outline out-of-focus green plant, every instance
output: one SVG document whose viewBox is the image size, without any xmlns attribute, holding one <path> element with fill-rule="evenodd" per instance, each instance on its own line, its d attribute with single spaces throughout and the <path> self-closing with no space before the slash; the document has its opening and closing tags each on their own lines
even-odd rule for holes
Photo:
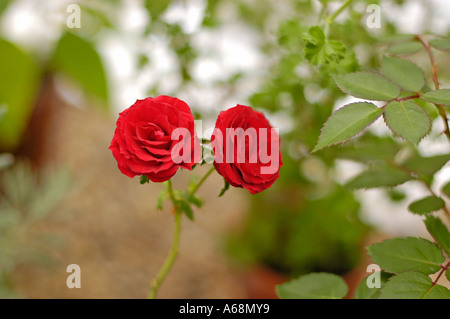
<svg viewBox="0 0 450 319">
<path fill-rule="evenodd" d="M 252 209 L 246 219 L 244 227 L 240 227 L 239 231 L 228 236 L 227 247 L 230 254 L 242 262 L 252 265 L 264 266 L 289 276 L 296 276 L 315 271 L 326 271 L 340 274 L 344 274 L 352 270 L 359 261 L 363 240 L 368 228 L 358 219 L 359 205 L 351 193 L 337 186 L 333 193 L 324 198 L 316 199 L 309 199 L 302 196 L 300 188 L 294 186 L 283 196 L 279 196 L 275 193 L 268 197 L 256 196 L 252 201 Z"/>
<path fill-rule="evenodd" d="M 32 263 L 40 263 L 47 264 L 51 257 L 48 251 L 48 246 L 53 242 L 50 237 L 33 231 L 33 226 L 52 212 L 61 201 L 68 190 L 70 178 L 69 173 L 66 169 L 50 170 L 37 174 L 27 162 L 20 161 L 0 171 L 0 298 L 15 298 L 20 296 L 15 290 L 14 283 L 12 275 L 17 266 Z"/>
<path fill-rule="evenodd" d="M 316 142 L 317 134 L 341 93 L 334 85 L 330 74 L 344 74 L 362 69 L 354 51 L 355 45 L 373 45 L 376 41 L 369 30 L 360 27 L 359 22 L 366 13 L 350 9 L 351 18 L 342 23 L 313 25 L 331 14 L 325 2 L 321 11 L 317 11 L 310 1 L 301 1 L 294 4 L 288 18 L 280 20 L 275 41 L 268 41 L 265 49 L 267 54 L 276 57 L 269 70 L 260 90 L 250 97 L 250 103 L 283 118 L 289 125 L 282 137 L 282 148 L 285 158 L 279 182 L 263 196 L 255 196 L 244 225 L 228 237 L 227 250 L 240 261 L 263 264 L 290 276 L 304 274 L 314 271 L 327 271 L 341 274 L 351 271 L 361 259 L 362 245 L 368 229 L 359 218 L 360 205 L 350 191 L 340 186 L 336 179 L 335 162 L 336 152 L 330 151 L 309 155 Z M 367 52 L 367 65 L 375 64 L 375 52 Z M 369 135 L 365 142 L 378 142 L 381 138 Z"/>
<path fill-rule="evenodd" d="M 38 91 L 39 85 L 40 69 L 32 57 L 12 43 L 0 38 L 0 77 L 2 80 L 0 87 L 0 103 L 3 115 L 0 121 L 0 145 L 1 149 L 11 151 L 19 144 L 22 135 L 27 126 L 33 107 L 34 99 Z"/>
<path fill-rule="evenodd" d="M 64 23 L 60 27 L 60 37 L 53 43 L 49 49 L 42 52 L 30 52 L 7 39 L 0 33 L 0 77 L 2 81 L 0 87 L 0 112 L 5 114 L 0 120 L 0 151 L 15 152 L 19 146 L 29 123 L 39 93 L 42 88 L 46 76 L 53 75 L 62 75 L 81 88 L 94 103 L 89 103 L 106 109 L 110 106 L 109 95 L 109 83 L 106 73 L 104 64 L 94 42 L 89 38 L 90 34 L 84 31 L 92 28 L 69 29 Z M 94 9 L 85 11 L 84 17 L 86 25 L 94 19 L 87 19 L 98 11 Z M 11 1 L 2 1 L 0 8 L 0 18 L 8 8 Z M 106 20 L 100 20 L 103 27 Z"/>
<path fill-rule="evenodd" d="M 366 165 L 367 169 L 347 182 L 345 188 L 352 190 L 384 187 L 392 188 L 410 181 L 416 181 L 424 186 L 424 197 L 409 204 L 408 209 L 414 214 L 423 216 L 426 227 L 435 242 L 422 238 L 411 237 L 390 239 L 367 247 L 367 252 L 382 272 L 375 273 L 362 281 L 355 294 L 355 298 L 450 298 L 450 291 L 438 283 L 450 266 L 446 258 L 449 253 L 450 234 L 444 223 L 433 213 L 441 210 L 448 218 L 449 212 L 445 203 L 446 186 L 438 193 L 432 189 L 435 176 L 446 164 L 450 158 L 449 154 L 423 156 L 416 145 L 429 134 L 428 141 L 437 143 L 436 136 L 430 132 L 434 123 L 441 120 L 444 124 L 442 134 L 450 139 L 450 134 L 447 114 L 450 97 L 449 90 L 440 88 L 437 65 L 434 58 L 433 49 L 448 51 L 448 38 L 435 37 L 428 41 L 419 35 L 397 37 L 385 51 L 375 52 L 376 65 L 359 70 L 343 72 L 328 69 L 326 73 L 331 80 L 329 84 L 352 96 L 365 100 L 382 101 L 380 107 L 370 102 L 358 102 L 345 105 L 338 110 L 327 115 L 318 139 L 307 147 L 310 156 L 323 155 L 333 161 L 338 158 L 349 158 Z M 312 273 L 300 277 L 287 283 L 277 286 L 277 293 L 282 298 L 344 298 L 348 291 L 346 284 L 339 276 L 323 273 Z M 339 59 L 343 62 L 341 46 L 333 44 L 330 48 L 320 48 L 341 39 L 337 33 L 330 32 L 328 37 L 321 33 L 316 25 L 308 29 L 305 48 L 305 57 L 311 65 L 329 64 Z M 366 128 L 381 116 L 393 134 L 382 139 L 372 136 Z M 403 56 L 420 51 L 428 57 L 432 72 L 425 72 L 417 65 Z M 363 133 L 363 138 L 355 140 L 339 148 L 329 146 L 346 143 Z M 341 8 L 351 5 L 352 1 L 346 1 Z M 334 23 L 332 29 L 339 29 L 339 25 Z M 428 275 L 437 274 L 433 281 Z M 329 59 L 322 57 L 329 52 Z M 430 74 L 428 79 L 423 74 Z"/>
<path fill-rule="evenodd" d="M 434 90 L 427 88 L 423 70 L 411 61 L 390 55 L 383 56 L 380 74 L 368 71 L 335 76 L 336 85 L 348 94 L 369 100 L 383 100 L 383 106 L 379 107 L 369 102 L 362 102 L 346 105 L 331 115 L 324 126 L 314 151 L 337 144 L 342 144 L 353 138 L 380 116 L 384 117 L 385 123 L 394 134 L 402 139 L 399 143 L 401 149 L 410 151 L 401 157 L 396 153 L 376 160 L 366 158 L 367 169 L 347 182 L 346 186 L 350 189 L 365 189 L 381 187 L 393 187 L 412 181 L 421 183 L 425 190 L 423 197 L 409 204 L 408 209 L 411 213 L 424 217 L 425 226 L 435 242 L 422 238 L 411 237 L 390 239 L 367 247 L 368 254 L 384 273 L 374 273 L 360 283 L 354 298 L 367 299 L 381 298 L 386 299 L 396 298 L 417 299 L 450 299 L 450 290 L 439 283 L 440 278 L 449 270 L 450 264 L 447 259 L 450 253 L 450 232 L 440 218 L 432 214 L 441 210 L 445 217 L 450 219 L 450 212 L 446 206 L 445 197 L 450 198 L 448 190 L 450 182 L 444 185 L 438 193 L 433 190 L 433 183 L 436 173 L 442 169 L 450 159 L 450 153 L 425 158 L 417 151 L 416 146 L 432 130 L 432 120 L 438 113 L 444 124 L 443 134 L 450 143 L 450 134 L 446 106 L 450 105 L 450 89 L 440 89 L 438 73 L 431 47 L 446 51 L 449 40 L 439 37 L 426 41 L 420 36 L 414 36 L 409 40 L 420 43 L 428 55 L 432 70 L 429 82 L 434 84 Z M 328 278 L 329 274 L 310 274 L 277 287 L 278 295 L 283 298 L 305 298 L 317 296 L 322 292 L 328 298 L 343 298 L 347 293 L 347 287 L 339 277 Z M 336 295 L 325 294 L 331 290 L 340 292 Z M 370 285 L 373 280 L 379 281 L 377 286 Z M 433 280 L 428 276 L 437 273 Z M 381 281 L 381 274 L 388 280 Z M 311 278 L 315 277 L 314 288 Z"/>
</svg>

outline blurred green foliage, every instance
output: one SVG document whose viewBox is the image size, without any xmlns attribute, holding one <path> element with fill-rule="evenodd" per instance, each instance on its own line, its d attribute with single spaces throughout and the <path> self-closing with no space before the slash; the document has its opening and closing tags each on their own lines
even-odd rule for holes
<svg viewBox="0 0 450 319">
<path fill-rule="evenodd" d="M 319 199 L 309 199 L 304 197 L 301 189 L 292 187 L 281 196 L 272 195 L 268 198 L 261 195 L 254 196 L 246 225 L 236 233 L 228 238 L 228 252 L 237 257 L 243 262 L 251 264 L 263 264 L 282 273 L 294 276 L 316 271 L 325 271 L 340 274 L 346 273 L 356 265 L 359 259 L 363 239 L 368 227 L 363 225 L 358 218 L 359 205 L 352 194 L 339 187 L 331 194 Z"/>
<path fill-rule="evenodd" d="M 107 107 L 109 98 L 106 74 L 100 56 L 92 44 L 86 40 L 70 32 L 65 32 L 60 38 L 53 54 L 52 63 L 55 72 L 63 72 L 72 78 L 77 82 L 82 85 L 85 90 L 101 100 L 103 105 Z"/>
<path fill-rule="evenodd" d="M 327 18 L 333 13 L 327 5 L 332 1 L 322 1 L 323 5 L 319 11 L 311 6 L 311 1 L 295 1 L 296 6 L 291 6 L 289 16 L 280 21 L 276 37 L 277 41 L 265 46 L 266 55 L 277 57 L 271 65 L 261 88 L 249 98 L 250 104 L 270 114 L 281 114 L 292 121 L 292 128 L 282 136 L 282 148 L 284 164 L 278 182 L 263 195 L 253 197 L 251 208 L 244 225 L 228 238 L 227 250 L 241 261 L 254 263 L 259 261 L 274 269 L 292 275 L 305 274 L 312 271 L 342 273 L 349 271 L 355 266 L 362 254 L 362 246 L 369 227 L 363 225 L 359 219 L 359 206 L 354 196 L 350 193 L 351 187 L 343 188 L 337 180 L 336 169 L 336 159 L 345 159 L 364 164 L 370 168 L 385 167 L 403 158 L 400 162 L 401 169 L 407 169 L 408 163 L 419 162 L 421 167 L 429 167 L 423 161 L 435 162 L 438 168 L 424 178 L 431 183 L 433 175 L 447 160 L 447 154 L 437 158 L 424 159 L 413 145 L 388 134 L 384 135 L 368 130 L 356 139 L 338 148 L 332 147 L 311 155 L 322 127 L 334 110 L 343 94 L 334 83 L 333 76 L 364 70 L 378 69 L 386 46 L 385 39 L 399 37 L 395 24 L 383 19 L 383 27 L 375 31 L 365 27 L 366 12 L 360 1 L 355 1 L 346 8 L 347 19 L 327 25 Z M 386 194 L 388 199 L 399 201 L 404 199 L 404 194 L 392 188 Z M 434 120 L 437 116 L 436 108 L 427 103 L 418 102 Z M 398 167 L 388 169 L 390 170 L 406 176 Z M 430 140 L 437 139 L 436 135 L 431 134 Z M 449 75 L 442 69 L 443 77 Z"/>
<path fill-rule="evenodd" d="M 261 89 L 250 97 L 250 104 L 270 114 L 280 113 L 292 120 L 292 129 L 284 134 L 281 139 L 284 166 L 280 173 L 280 178 L 274 186 L 263 194 L 253 197 L 251 208 L 243 226 L 237 232 L 230 235 L 227 246 L 228 251 L 242 261 L 251 263 L 260 262 L 278 271 L 292 276 L 315 271 L 327 271 L 341 274 L 350 271 L 357 263 L 361 255 L 363 241 L 368 229 L 359 219 L 359 204 L 353 195 L 337 183 L 334 170 L 334 161 L 337 155 L 336 149 L 329 149 L 312 157 L 308 153 L 313 149 L 322 125 L 333 109 L 335 102 L 342 94 L 335 86 L 331 75 L 352 72 L 360 69 L 354 49 L 355 44 L 368 44 L 373 45 L 376 41 L 370 32 L 358 24 L 365 14 L 351 11 L 353 18 L 345 20 L 344 24 L 335 23 L 332 28 L 328 28 L 328 40 L 321 26 L 310 26 L 320 20 L 319 13 L 311 5 L 311 1 L 295 1 L 289 17 L 280 21 L 277 34 L 277 41 L 266 47 L 267 54 L 278 57 L 270 69 Z M 378 136 L 365 139 L 367 148 L 373 148 L 373 143 L 380 144 Z M 367 61 L 370 65 L 376 63 L 376 51 L 370 51 Z M 347 147 L 347 153 L 355 149 Z M 311 17 L 318 17 L 311 22 Z"/>
<path fill-rule="evenodd" d="M 14 289 L 13 271 L 20 265 L 33 263 L 48 265 L 52 257 L 50 250 L 57 247 L 54 234 L 47 234 L 33 231 L 33 227 L 54 210 L 68 192 L 70 184 L 70 175 L 68 169 L 47 169 L 37 174 L 28 162 L 20 161 L 0 171 L 0 251 L 1 255 L 0 262 L 0 298 L 16 298 L 21 296 Z"/>
<path fill-rule="evenodd" d="M 64 23 L 61 27 L 61 36 L 46 52 L 44 56 L 40 53 L 28 51 L 0 35 L 0 107 L 4 115 L 0 120 L 0 151 L 15 152 L 20 145 L 21 140 L 27 128 L 45 77 L 49 75 L 63 74 L 84 90 L 90 98 L 95 98 L 93 105 L 109 109 L 109 81 L 106 75 L 104 63 L 93 43 L 88 39 L 89 35 L 75 29 L 68 30 Z M 5 12 L 12 1 L 3 1 L 0 5 L 0 18 Z M 100 21 L 102 26 L 106 26 L 106 19 Z M 104 15 L 98 15 L 93 18 L 98 20 Z M 91 9 L 90 13 L 97 12 Z"/>
<path fill-rule="evenodd" d="M 21 137 L 26 127 L 32 111 L 35 98 L 39 88 L 39 77 L 41 76 L 39 68 L 33 58 L 14 44 L 10 42 L 0 38 L 0 77 L 1 81 L 0 90 L 0 104 L 5 109 L 5 113 L 0 120 L 0 145 L 3 150 L 13 150 L 20 142 Z"/>
</svg>

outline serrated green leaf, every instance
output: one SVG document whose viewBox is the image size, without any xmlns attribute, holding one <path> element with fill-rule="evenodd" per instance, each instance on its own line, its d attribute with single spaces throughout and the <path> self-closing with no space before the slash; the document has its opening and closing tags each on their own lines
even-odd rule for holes
<svg viewBox="0 0 450 319">
<path fill-rule="evenodd" d="M 391 54 L 400 54 L 398 55 L 406 54 L 410 54 L 415 53 L 421 50 L 424 47 L 418 42 L 405 42 L 403 43 L 395 44 L 389 47 L 385 52 Z"/>
<path fill-rule="evenodd" d="M 414 178 L 403 171 L 389 167 L 383 167 L 366 171 L 361 173 L 347 182 L 345 186 L 351 190 L 362 189 L 367 189 L 381 187 L 390 187 L 397 186 L 406 182 Z"/>
<path fill-rule="evenodd" d="M 392 274 L 381 271 L 369 275 L 364 278 L 358 286 L 356 290 L 354 295 L 354 299 L 377 299 L 381 289 L 387 281 L 392 275 Z M 379 274 L 380 284 L 380 288 L 372 287 L 374 288 L 369 288 L 367 281 L 368 280 L 370 276 L 377 275 L 375 274 Z"/>
<path fill-rule="evenodd" d="M 325 147 L 345 142 L 358 134 L 374 121 L 382 114 L 383 110 L 378 108 L 374 104 L 365 102 L 359 102 L 350 104 L 349 104 L 341 108 L 332 114 L 322 128 L 317 144 L 313 150 L 314 152 Z"/>
<path fill-rule="evenodd" d="M 387 104 L 384 110 L 384 114 L 385 122 L 392 131 L 401 137 L 406 139 L 416 145 L 422 138 L 428 134 L 431 129 L 431 122 L 427 113 L 418 105 L 410 101 L 394 101 Z"/>
<path fill-rule="evenodd" d="M 380 299 L 446 299 L 450 298 L 450 291 L 446 288 L 439 285 L 434 285 L 432 288 L 432 280 L 426 275 L 416 272 L 404 272 L 390 278 L 381 291 L 379 298 Z"/>
<path fill-rule="evenodd" d="M 423 298 L 424 299 L 450 299 L 450 290 L 447 288 L 441 285 L 437 285 L 439 284 L 435 285 L 427 292 L 425 294 Z"/>
<path fill-rule="evenodd" d="M 313 65 L 318 65 L 341 61 L 345 57 L 346 49 L 345 45 L 342 42 L 333 40 L 327 41 L 327 40 L 323 31 L 319 26 L 313 26 L 303 35 L 303 39 L 305 42 L 305 58 Z"/>
<path fill-rule="evenodd" d="M 424 109 L 428 114 L 431 120 L 432 120 L 436 119 L 439 115 L 439 111 L 438 110 L 434 104 L 426 101 L 419 98 L 415 98 L 410 100 L 415 103 Z"/>
<path fill-rule="evenodd" d="M 412 171 L 420 175 L 433 175 L 443 167 L 450 159 L 450 154 L 445 154 L 429 157 L 423 157 L 417 154 L 405 161 L 402 165 L 404 167 L 411 171 Z"/>
<path fill-rule="evenodd" d="M 279 297 L 283 299 L 340 299 L 346 296 L 348 292 L 348 288 L 344 280 L 340 277 L 334 274 L 324 273 L 310 273 L 312 274 L 305 275 L 286 283 L 276 286 L 276 291 Z"/>
<path fill-rule="evenodd" d="M 442 187 L 441 192 L 446 196 L 449 198 L 450 198 L 450 182 L 447 183 Z"/>
<path fill-rule="evenodd" d="M 421 272 L 425 274 L 432 274 L 439 270 L 441 265 L 445 259 L 442 252 L 436 244 L 423 238 L 409 237 L 404 238 L 396 238 L 373 244 L 367 248 L 368 253 L 372 259 L 374 263 L 378 264 L 385 271 L 394 273 L 406 271 L 414 271 Z"/>
<path fill-rule="evenodd" d="M 326 41 L 325 35 L 323 31 L 320 26 L 311 26 L 308 30 L 303 36 L 303 40 L 307 43 L 309 43 L 318 46 L 322 44 Z"/>
<path fill-rule="evenodd" d="M 441 209 L 445 206 L 445 202 L 442 198 L 435 196 L 428 196 L 426 197 L 421 199 L 413 202 L 408 206 L 409 211 L 415 214 L 422 215 L 437 211 Z"/>
<path fill-rule="evenodd" d="M 385 76 L 397 84 L 403 89 L 407 91 L 414 92 L 418 92 L 424 87 L 425 83 L 425 79 L 423 71 L 415 64 L 407 60 L 395 57 L 385 56 L 382 61 L 382 71 Z"/>
<path fill-rule="evenodd" d="M 432 91 L 427 92 L 422 95 L 421 96 L 422 99 L 429 102 L 439 104 L 450 105 L 450 89 L 442 89 L 438 90 Z"/>
<path fill-rule="evenodd" d="M 432 216 L 427 216 L 427 217 L 424 222 L 428 231 L 433 237 L 444 251 L 449 255 L 450 255 L 450 233 L 446 226 L 445 226 L 439 218 Z"/>
<path fill-rule="evenodd" d="M 336 75 L 335 78 L 336 85 L 344 92 L 350 95 L 360 98 L 371 100 L 389 101 L 397 98 L 400 94 L 400 88 L 395 84 L 384 77 L 378 74 L 370 72 L 357 72 L 348 74 Z"/>
<path fill-rule="evenodd" d="M 321 74 L 341 74 L 359 71 L 360 67 L 355 52 L 351 50 L 346 50 L 345 54 L 343 59 L 338 62 L 332 62 L 328 64 L 321 66 Z"/>
<path fill-rule="evenodd" d="M 444 51 L 446 51 L 450 50 L 450 38 L 436 38 L 429 41 L 429 45 L 430 45 L 436 49 Z"/>
<path fill-rule="evenodd" d="M 326 63 L 334 62 L 336 63 L 340 61 L 345 57 L 346 49 L 345 45 L 342 42 L 334 40 L 328 40 L 323 50 L 326 61 Z"/>
<path fill-rule="evenodd" d="M 449 268 L 446 272 L 446 276 L 449 281 L 450 281 L 450 270 Z"/>
</svg>

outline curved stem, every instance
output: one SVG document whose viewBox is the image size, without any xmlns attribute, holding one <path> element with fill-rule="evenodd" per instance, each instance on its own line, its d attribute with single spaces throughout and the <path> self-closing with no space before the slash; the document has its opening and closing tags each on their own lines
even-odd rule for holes
<svg viewBox="0 0 450 319">
<path fill-rule="evenodd" d="M 416 35 L 416 39 L 420 42 L 425 49 L 428 55 L 431 64 L 432 70 L 432 77 L 435 87 L 436 91 L 440 89 L 439 83 L 437 75 L 437 66 L 434 59 L 430 46 L 423 39 L 420 35 Z M 444 133 L 447 137 L 450 142 L 450 129 L 445 108 L 443 105 L 434 103 L 437 108 L 438 108 L 439 114 L 444 122 L 444 126 L 445 128 Z"/>
<path fill-rule="evenodd" d="M 439 84 L 437 74 L 437 67 L 434 60 L 433 54 L 432 54 L 430 46 L 426 43 L 420 35 L 416 35 L 416 39 L 420 42 L 427 52 L 432 68 L 432 78 L 435 85 L 436 90 L 440 89 L 439 88 Z"/>
<path fill-rule="evenodd" d="M 166 277 L 173 265 L 175 261 L 178 254 L 178 250 L 180 238 L 182 212 L 179 208 L 173 189 L 171 180 L 169 179 L 167 183 L 167 190 L 174 207 L 173 209 L 175 214 L 175 225 L 173 241 L 171 249 L 169 254 L 165 261 L 163 266 L 155 278 L 152 284 L 151 289 L 148 295 L 148 299 L 154 299 L 160 286 Z M 213 166 L 202 178 L 195 186 L 189 194 L 194 195 L 199 188 L 215 169 Z"/>
<path fill-rule="evenodd" d="M 194 195 L 199 188 L 204 182 L 211 174 L 215 169 L 214 165 L 202 178 L 195 186 L 191 191 L 191 195 Z"/>
<path fill-rule="evenodd" d="M 434 281 L 433 281 L 431 286 L 430 287 L 426 292 L 425 294 L 427 294 L 431 289 L 432 288 L 436 285 L 440 278 L 447 269 L 449 269 L 450 265 L 450 263 L 449 261 L 446 265 L 442 266 L 441 265 L 441 269 L 438 275 Z"/>
<path fill-rule="evenodd" d="M 154 299 L 161 284 L 165 278 L 172 267 L 177 256 L 178 252 L 179 243 L 181 226 L 181 219 L 182 213 L 176 210 L 175 215 L 175 228 L 173 241 L 171 249 L 169 254 L 163 266 L 158 274 L 154 280 L 150 291 L 148 295 L 148 299 Z"/>
<path fill-rule="evenodd" d="M 418 94 L 414 94 L 416 95 L 407 96 L 402 98 L 398 98 L 394 99 L 394 100 L 399 102 L 411 99 L 420 98 L 420 95 Z"/>
<path fill-rule="evenodd" d="M 348 6 L 350 5 L 353 0 L 347 0 L 346 2 L 342 4 L 342 6 L 338 9 L 327 19 L 327 23 L 330 24 L 334 21 L 337 16 Z"/>
<path fill-rule="evenodd" d="M 176 200 L 173 189 L 172 185 L 172 181 L 169 179 L 167 182 L 167 190 L 169 194 L 169 196 L 174 206 L 174 210 L 177 210 L 178 208 L 178 204 L 177 206 Z"/>
</svg>

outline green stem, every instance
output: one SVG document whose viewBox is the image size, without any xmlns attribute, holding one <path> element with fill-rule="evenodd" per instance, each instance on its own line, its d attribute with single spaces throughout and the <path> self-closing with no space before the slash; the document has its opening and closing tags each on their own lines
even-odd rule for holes
<svg viewBox="0 0 450 319">
<path fill-rule="evenodd" d="M 175 261 L 178 254 L 178 250 L 180 238 L 181 222 L 182 213 L 179 208 L 173 189 L 171 180 L 169 179 L 167 183 L 167 188 L 171 201 L 173 202 L 175 215 L 175 227 L 173 241 L 171 249 L 169 254 L 163 266 L 155 278 L 152 284 L 151 289 L 148 295 L 148 299 L 154 299 L 157 293 L 160 286 L 166 277 L 173 265 Z M 199 188 L 215 169 L 213 166 L 202 178 L 191 191 L 191 195 L 194 195 Z"/>
<path fill-rule="evenodd" d="M 178 253 L 179 241 L 180 238 L 181 220 L 182 213 L 177 210 L 175 213 L 175 228 L 173 241 L 171 249 L 169 255 L 166 260 L 163 266 L 154 280 L 150 291 L 148 295 L 148 299 L 154 299 L 160 286 L 165 278 L 172 267 L 174 263 Z"/>
<path fill-rule="evenodd" d="M 203 183 L 211 174 L 215 169 L 214 165 L 202 178 L 195 186 L 191 191 L 191 195 L 194 195 L 199 188 Z"/>
<path fill-rule="evenodd" d="M 346 2 L 342 4 L 340 8 L 333 13 L 327 20 L 327 24 L 331 24 L 335 19 L 346 7 L 350 5 L 353 0 L 347 0 Z"/>
<path fill-rule="evenodd" d="M 167 182 L 167 190 L 169 194 L 169 196 L 174 205 L 174 209 L 176 210 L 178 209 L 178 205 L 176 204 L 176 200 L 173 189 L 171 180 L 169 179 Z"/>
<path fill-rule="evenodd" d="M 425 42 L 423 38 L 419 35 L 416 35 L 416 39 L 420 42 L 425 49 L 428 55 L 432 69 L 432 77 L 435 87 L 436 91 L 440 89 L 437 73 L 437 66 L 434 59 L 431 49 L 428 43 Z M 439 114 L 443 120 L 445 129 L 444 128 L 444 133 L 447 137 L 447 138 L 450 142 L 450 129 L 445 108 L 443 105 L 434 103 L 438 110 Z"/>
</svg>

